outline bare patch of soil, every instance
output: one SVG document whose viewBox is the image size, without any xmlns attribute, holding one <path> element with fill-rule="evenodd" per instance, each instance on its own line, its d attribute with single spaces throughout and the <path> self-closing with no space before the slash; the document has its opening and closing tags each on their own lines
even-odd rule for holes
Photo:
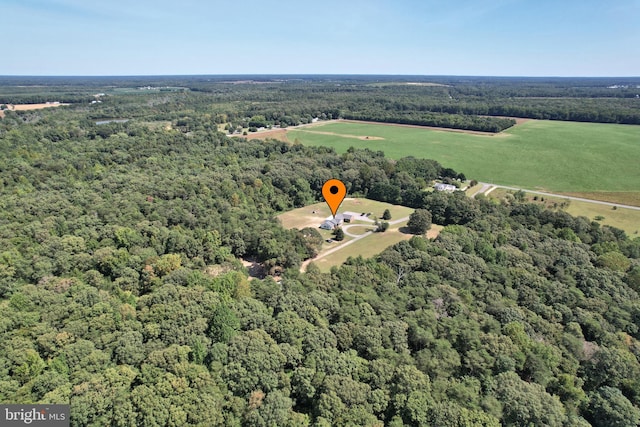
<svg viewBox="0 0 640 427">
<path fill-rule="evenodd" d="M 67 103 L 51 102 L 50 103 L 30 104 L 7 104 L 8 110 L 15 111 L 19 111 L 34 110 L 46 108 L 57 107 L 65 105 L 71 105 Z"/>
<path fill-rule="evenodd" d="M 46 108 L 57 107 L 65 105 L 71 105 L 67 103 L 51 102 L 50 103 L 30 104 L 7 104 L 7 110 L 12 111 L 22 111 L 43 109 Z M 3 118 L 5 115 L 5 111 L 0 111 L 0 118 Z"/>
<path fill-rule="evenodd" d="M 427 231 L 426 237 L 430 239 L 438 237 L 439 233 L 440 233 L 440 229 L 431 228 L 431 229 Z"/>
<path fill-rule="evenodd" d="M 285 142 L 289 142 L 287 138 L 287 129 L 270 129 L 272 130 L 267 130 L 255 132 L 248 133 L 247 135 L 242 135 L 242 138 L 249 139 L 260 139 L 258 140 L 274 139 L 279 140 Z"/>
<path fill-rule="evenodd" d="M 266 271 L 263 265 L 259 263 L 254 259 L 245 259 L 241 258 L 241 263 L 242 261 L 243 266 L 247 268 L 249 275 L 249 281 L 255 278 L 259 279 L 263 279 L 267 276 Z"/>
</svg>

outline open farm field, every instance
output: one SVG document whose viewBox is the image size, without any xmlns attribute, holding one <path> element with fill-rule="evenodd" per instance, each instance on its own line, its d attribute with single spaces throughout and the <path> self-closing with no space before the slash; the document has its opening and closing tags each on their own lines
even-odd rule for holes
<svg viewBox="0 0 640 427">
<path fill-rule="evenodd" d="M 303 144 L 330 146 L 343 153 L 350 147 L 367 148 L 375 151 L 382 150 L 389 158 L 400 158 L 406 156 L 436 159 L 444 165 L 465 173 L 467 177 L 482 181 L 552 192 L 575 193 L 597 199 L 600 192 L 605 192 L 608 200 L 621 203 L 636 199 L 632 193 L 640 193 L 640 176 L 637 172 L 640 155 L 640 126 L 532 120 L 519 124 L 499 134 L 490 136 L 438 130 L 380 124 L 336 122 L 313 127 L 313 133 L 303 129 L 289 130 L 288 136 L 289 141 L 297 140 Z M 624 200 L 614 200 L 617 192 L 624 195 Z M 355 134 L 366 138 L 353 138 Z"/>
<path fill-rule="evenodd" d="M 9 110 L 17 111 L 21 111 L 34 110 L 46 108 L 57 107 L 65 105 L 70 105 L 65 103 L 41 103 L 37 104 L 17 104 L 15 105 L 11 104 L 7 106 Z"/>
<path fill-rule="evenodd" d="M 66 103 L 55 103 L 49 103 L 27 104 L 8 104 L 7 109 L 11 111 L 19 111 L 36 110 L 46 108 L 57 107 L 65 105 L 70 105 Z M 4 117 L 4 112 L 0 111 L 0 117 Z"/>
<path fill-rule="evenodd" d="M 623 230 L 631 237 L 637 237 L 640 232 L 640 211 L 619 207 L 614 210 L 611 206 L 588 202 L 573 200 L 550 196 L 543 196 L 544 202 L 540 201 L 542 196 L 526 193 L 527 200 L 534 203 L 543 203 L 549 207 L 559 206 L 563 203 L 568 203 L 568 205 L 562 209 L 573 216 L 583 216 L 593 221 L 596 220 L 601 224 L 615 227 Z M 487 197 L 500 199 L 513 192 L 502 188 L 497 188 Z M 537 200 L 533 198 L 537 196 Z"/>
<path fill-rule="evenodd" d="M 152 86 L 144 86 L 142 87 L 121 87 L 109 88 L 106 92 L 109 94 L 117 95 L 138 94 L 152 94 L 164 92 L 179 92 L 188 91 L 188 88 L 184 87 L 176 87 L 166 86 L 162 87 Z"/>
<path fill-rule="evenodd" d="M 277 129 L 272 129 L 256 132 L 252 132 L 245 135 L 237 135 L 247 139 L 261 139 L 259 140 L 272 139 L 279 140 L 285 142 L 289 142 L 287 135 L 288 130 L 279 128 Z"/>
</svg>

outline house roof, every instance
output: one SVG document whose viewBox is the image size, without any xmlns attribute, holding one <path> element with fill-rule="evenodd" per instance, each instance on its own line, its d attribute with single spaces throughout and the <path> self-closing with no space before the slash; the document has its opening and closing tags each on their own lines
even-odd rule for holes
<svg viewBox="0 0 640 427">
<path fill-rule="evenodd" d="M 336 218 L 330 218 L 325 220 L 322 224 L 323 225 L 327 225 L 333 228 L 339 225 L 343 222 L 343 217 L 341 216 L 336 215 Z"/>
<path fill-rule="evenodd" d="M 439 183 L 435 185 L 434 188 L 438 190 L 455 190 L 457 187 L 453 185 L 449 184 Z"/>
</svg>

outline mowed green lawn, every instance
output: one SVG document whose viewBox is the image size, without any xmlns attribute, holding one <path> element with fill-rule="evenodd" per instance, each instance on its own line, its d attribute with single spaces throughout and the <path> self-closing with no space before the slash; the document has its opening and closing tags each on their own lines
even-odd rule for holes
<svg viewBox="0 0 640 427">
<path fill-rule="evenodd" d="M 287 139 L 309 145 L 320 145 L 333 147 L 339 152 L 345 152 L 350 146 L 384 151 L 386 156 L 395 159 L 407 156 L 435 159 L 445 166 L 463 172 L 468 178 L 506 185 L 557 192 L 640 192 L 640 126 L 532 120 L 516 126 L 496 135 L 484 135 L 377 124 L 336 122 L 289 131 Z M 363 139 L 339 136 L 344 135 L 377 137 L 382 139 Z"/>
<path fill-rule="evenodd" d="M 361 255 L 364 259 L 374 257 L 389 247 L 401 241 L 410 239 L 413 235 L 407 234 L 404 230 L 405 222 L 393 226 L 387 232 L 381 233 L 374 233 L 340 250 L 318 259 L 311 261 L 323 272 L 329 272 L 332 266 L 338 266 L 344 263 L 350 257 L 356 257 Z M 436 238 L 444 227 L 433 224 L 430 230 L 427 234 L 427 238 Z"/>
<path fill-rule="evenodd" d="M 350 257 L 362 256 L 364 258 L 370 258 L 376 256 L 387 248 L 403 240 L 408 240 L 412 235 L 402 233 L 397 229 L 393 229 L 383 233 L 376 233 L 361 239 L 345 248 L 318 259 L 311 261 L 323 272 L 329 272 L 332 266 L 338 266 L 344 263 Z"/>
</svg>

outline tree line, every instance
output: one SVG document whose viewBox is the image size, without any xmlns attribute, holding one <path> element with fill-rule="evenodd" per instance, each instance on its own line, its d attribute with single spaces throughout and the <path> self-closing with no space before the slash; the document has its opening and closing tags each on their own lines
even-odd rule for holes
<svg viewBox="0 0 640 427">
<path fill-rule="evenodd" d="M 500 132 L 516 124 L 514 119 L 485 117 L 457 114 L 413 112 L 404 113 L 404 114 L 381 112 L 366 112 L 346 112 L 341 115 L 345 119 L 371 121 L 387 123 L 391 123 L 438 127 L 496 133 Z"/>
<path fill-rule="evenodd" d="M 254 76 L 254 80 L 229 76 L 205 76 L 179 77 L 132 78 L 0 78 L 0 103 L 35 103 L 53 101 L 76 103 L 85 107 L 93 100 L 96 93 L 107 93 L 101 99 L 105 105 L 91 105 L 90 111 L 116 118 L 115 112 L 134 115 L 139 118 L 176 119 L 175 114 L 188 104 L 194 113 L 208 115 L 217 123 L 231 123 L 234 128 L 261 127 L 248 125 L 253 116 L 262 116 L 266 126 L 289 126 L 307 123 L 312 119 L 351 118 L 494 132 L 498 132 L 513 125 L 513 121 L 501 117 L 521 117 L 539 119 L 611 123 L 640 124 L 637 101 L 640 96 L 640 81 L 632 79 L 591 79 L 443 77 L 408 76 L 404 77 L 374 76 Z M 123 94 L 114 89 L 134 89 L 147 85 L 162 87 L 168 86 L 184 88 L 184 92 L 146 93 L 142 92 Z M 149 103 L 155 106 L 151 109 L 146 107 Z"/>
</svg>

